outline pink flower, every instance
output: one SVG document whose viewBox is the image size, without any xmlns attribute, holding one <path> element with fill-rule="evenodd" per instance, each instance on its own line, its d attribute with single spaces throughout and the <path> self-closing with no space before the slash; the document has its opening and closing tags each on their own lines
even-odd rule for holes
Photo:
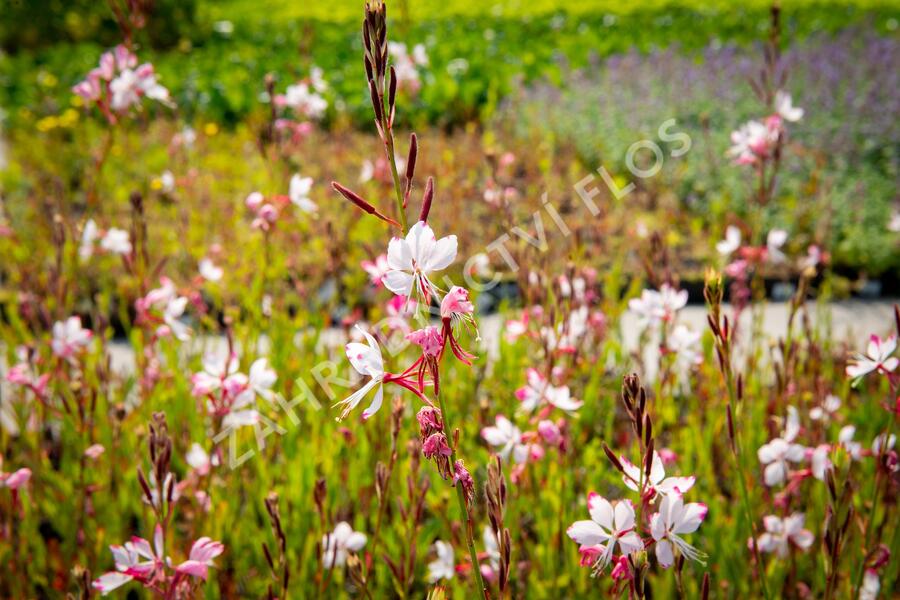
<svg viewBox="0 0 900 600">
<path fill-rule="evenodd" d="M 741 165 L 754 164 L 759 160 L 768 157 L 774 148 L 781 134 L 780 119 L 768 119 L 764 122 L 752 120 L 743 125 L 731 134 L 732 145 L 727 154 L 735 159 L 735 163 Z"/>
<path fill-rule="evenodd" d="M 133 580 L 145 583 L 153 578 L 156 571 L 163 569 L 166 563 L 163 545 L 163 531 L 161 526 L 157 525 L 154 532 L 154 543 L 152 548 L 149 541 L 135 536 L 128 542 L 121 546 L 115 545 L 110 546 L 110 550 L 113 555 L 117 571 L 109 572 L 101 576 L 93 582 L 92 586 L 104 595 L 117 588 Z"/>
<path fill-rule="evenodd" d="M 245 201 L 245 206 L 256 213 L 265 200 L 264 196 L 258 191 L 254 191 L 248 195 Z"/>
<path fill-rule="evenodd" d="M 191 548 L 188 560 L 180 564 L 176 568 L 176 572 L 196 577 L 205 581 L 208 573 L 208 567 L 214 566 L 213 559 L 224 552 L 224 545 L 220 542 L 211 540 L 209 537 L 202 537 L 195 541 Z"/>
<path fill-rule="evenodd" d="M 559 426 L 555 423 L 549 420 L 543 420 L 539 422 L 537 430 L 542 439 L 548 444 L 554 446 L 559 444 L 563 440 Z"/>
<path fill-rule="evenodd" d="M 92 102 L 99 100 L 101 96 L 101 89 L 98 77 L 95 75 L 90 75 L 85 79 L 72 87 L 72 92 L 85 100 L 85 101 Z"/>
<path fill-rule="evenodd" d="M 438 357 L 442 352 L 444 345 L 444 341 L 440 329 L 435 326 L 427 326 L 429 327 L 414 331 L 406 335 L 406 339 L 422 348 L 423 355 L 427 357 Z"/>
<path fill-rule="evenodd" d="M 774 551 L 779 558 L 787 557 L 789 546 L 793 545 L 803 550 L 809 549 L 814 540 L 814 535 L 804 528 L 805 517 L 803 513 L 795 513 L 783 519 L 773 515 L 765 516 L 763 521 L 766 532 L 761 535 L 758 540 L 758 546 L 761 551 L 769 553 Z"/>
<path fill-rule="evenodd" d="M 84 451 L 84 455 L 93 460 L 95 460 L 101 455 L 105 452 L 104 446 L 100 444 L 93 444 Z"/>
<path fill-rule="evenodd" d="M 381 287 L 383 284 L 382 279 L 390 268 L 387 261 L 387 257 L 385 254 L 381 254 L 373 261 L 364 260 L 361 263 L 362 268 L 368 273 L 371 283 L 377 287 Z"/>
<path fill-rule="evenodd" d="M 439 410 L 430 406 L 423 406 L 418 412 L 416 416 L 418 422 L 424 437 L 435 431 L 441 431 L 443 428 L 443 424 Z"/>
<path fill-rule="evenodd" d="M 452 452 L 443 433 L 435 432 L 426 438 L 422 447 L 423 455 L 428 459 L 439 457 L 449 457 L 452 453 Z"/>
<path fill-rule="evenodd" d="M 461 485 L 467 497 L 470 499 L 474 496 L 474 480 L 468 470 L 466 469 L 461 460 L 457 460 L 454 465 L 454 472 L 452 482 L 454 486 L 458 483 Z"/>
<path fill-rule="evenodd" d="M 643 548 L 643 541 L 635 530 L 635 514 L 633 504 L 628 500 L 620 500 L 614 505 L 604 498 L 593 492 L 588 495 L 588 507 L 591 519 L 574 522 L 567 530 L 567 535 L 579 544 L 584 563 L 590 564 L 595 572 L 601 572 L 613 559 L 617 545 L 624 556 Z"/>
<path fill-rule="evenodd" d="M 5 486 L 12 490 L 17 490 L 24 486 L 30 479 L 32 473 L 30 469 L 26 468 L 21 468 L 11 473 L 0 473 L 0 486 Z"/>
<path fill-rule="evenodd" d="M 50 377 L 49 373 L 39 376 L 34 375 L 31 371 L 30 365 L 26 362 L 22 362 L 10 368 L 6 375 L 6 380 L 13 384 L 25 387 L 32 391 L 37 397 L 42 398 L 44 397 Z"/>
<path fill-rule="evenodd" d="M 452 318 L 472 314 L 474 310 L 473 304 L 469 300 L 469 291 L 458 286 L 453 286 L 445 296 L 441 303 L 440 312 L 442 318 Z"/>
<path fill-rule="evenodd" d="M 628 581 L 634 578 L 633 577 L 627 556 L 624 555 L 614 559 L 614 566 L 611 572 L 612 579 L 617 582 Z"/>
<path fill-rule="evenodd" d="M 707 514 L 707 505 L 700 503 L 694 503 L 684 504 L 679 493 L 663 496 L 658 512 L 651 517 L 651 534 L 656 543 L 656 554 L 661 566 L 667 568 L 673 564 L 675 559 L 673 547 L 677 548 L 682 555 L 689 559 L 702 562 L 703 554 L 682 539 L 681 535 L 692 533 L 697 530 Z"/>
<path fill-rule="evenodd" d="M 77 316 L 73 316 L 64 321 L 57 321 L 53 327 L 53 338 L 51 345 L 53 351 L 55 355 L 61 358 L 70 358 L 75 355 L 78 351 L 88 346 L 92 338 L 92 331 L 82 328 L 81 319 Z"/>
<path fill-rule="evenodd" d="M 891 356 L 897 348 L 896 336 L 892 335 L 883 340 L 879 336 L 872 334 L 870 338 L 865 355 L 859 354 L 852 358 L 846 369 L 847 376 L 856 379 L 875 371 L 882 373 L 889 373 L 895 370 L 900 362 L 897 357 Z"/>
<path fill-rule="evenodd" d="M 387 316 L 384 321 L 385 326 L 391 331 L 399 331 L 407 334 L 411 328 L 408 321 L 416 312 L 418 304 L 415 300 L 402 296 L 393 296 L 391 300 L 387 303 L 385 309 Z"/>
</svg>

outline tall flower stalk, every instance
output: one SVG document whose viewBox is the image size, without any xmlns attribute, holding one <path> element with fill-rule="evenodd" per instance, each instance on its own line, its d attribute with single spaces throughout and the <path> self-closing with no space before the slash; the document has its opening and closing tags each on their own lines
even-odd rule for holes
<svg viewBox="0 0 900 600">
<path fill-rule="evenodd" d="M 387 260 L 389 268 L 383 279 L 386 288 L 408 299 L 417 295 L 420 306 L 428 307 L 434 300 L 440 304 L 441 327 L 427 326 L 408 335 L 407 339 L 421 347 L 422 355 L 402 373 L 394 374 L 385 371 L 377 339 L 366 333 L 368 344 L 348 344 L 347 355 L 356 370 L 371 379 L 366 385 L 341 403 L 344 407 L 341 418 L 347 415 L 372 389 L 376 389 L 374 402 L 363 413 L 364 420 L 370 417 L 381 407 L 384 384 L 392 383 L 414 393 L 425 404 L 418 415 L 424 457 L 434 460 L 443 479 L 452 479 L 460 511 L 465 522 L 465 536 L 471 562 L 480 593 L 488 597 L 475 545 L 471 506 L 474 499 L 474 480 L 458 456 L 459 432 L 451 427 L 443 396 L 440 392 L 440 364 L 446 349 L 467 366 L 475 357 L 461 348 L 453 329 L 461 321 L 473 325 L 473 308 L 466 290 L 455 286 L 445 292 L 429 278 L 429 274 L 447 267 L 456 256 L 456 236 L 437 239 L 427 222 L 434 197 L 433 179 L 427 179 L 417 223 L 409 228 L 406 210 L 412 189 L 418 150 L 418 139 L 412 133 L 405 173 L 405 183 L 401 182 L 397 166 L 393 126 L 396 113 L 397 73 L 388 60 L 386 6 L 381 0 L 366 3 L 363 27 L 364 62 L 376 127 L 390 165 L 396 203 L 396 219 L 389 217 L 357 193 L 336 182 L 332 184 L 334 189 L 358 208 L 400 230 L 401 237 L 395 237 L 390 243 Z M 425 394 L 429 386 L 432 390 L 436 403 Z M 381 514 L 379 514 L 377 536 L 380 532 Z M 386 488 L 389 474 L 382 476 Z"/>
</svg>

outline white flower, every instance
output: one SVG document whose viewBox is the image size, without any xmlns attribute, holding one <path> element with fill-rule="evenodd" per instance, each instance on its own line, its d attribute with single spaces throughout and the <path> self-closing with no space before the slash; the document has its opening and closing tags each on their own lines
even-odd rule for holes
<svg viewBox="0 0 900 600">
<path fill-rule="evenodd" d="M 655 326 L 662 322 L 668 322 L 674 319 L 675 313 L 686 305 L 688 298 L 688 293 L 684 290 L 676 290 L 667 284 L 663 284 L 658 291 L 646 289 L 642 291 L 641 297 L 631 299 L 628 304 L 631 311 L 637 314 L 641 326 Z"/>
<path fill-rule="evenodd" d="M 200 444 L 193 442 L 185 458 L 187 464 L 199 474 L 204 475 L 208 473 L 211 463 L 210 457 Z"/>
<path fill-rule="evenodd" d="M 829 393 L 821 405 L 813 407 L 809 412 L 810 420 L 827 422 L 831 419 L 833 415 L 841 406 L 841 401 L 839 397 Z"/>
<path fill-rule="evenodd" d="M 341 521 L 335 527 L 333 532 L 322 537 L 322 559 L 324 568 L 330 569 L 336 566 L 343 566 L 346 562 L 349 553 L 356 553 L 365 546 L 367 539 L 366 534 L 355 532 L 347 522 Z"/>
<path fill-rule="evenodd" d="M 393 238 L 389 244 L 387 258 L 390 269 L 383 277 L 383 283 L 389 290 L 398 295 L 410 297 L 413 291 L 425 298 L 429 298 L 437 289 L 428 277 L 429 273 L 440 271 L 449 266 L 457 255 L 457 239 L 454 234 L 437 240 L 430 226 L 421 221 L 411 227 L 405 239 Z"/>
<path fill-rule="evenodd" d="M 248 391 L 257 395 L 268 401 L 273 401 L 275 394 L 271 389 L 277 380 L 277 373 L 269 366 L 267 358 L 263 357 L 258 359 L 251 364 L 248 374 Z"/>
<path fill-rule="evenodd" d="M 505 460 L 512 454 L 514 462 L 522 464 L 527 461 L 529 451 L 529 447 L 522 443 L 521 432 L 515 425 L 502 415 L 498 415 L 495 420 L 495 426 L 486 427 L 481 430 L 481 436 L 487 443 L 496 448 L 500 448 L 498 455 Z"/>
<path fill-rule="evenodd" d="M 371 160 L 365 159 L 361 167 L 359 178 L 359 183 L 365 183 L 369 181 L 373 178 L 375 170 L 374 164 Z"/>
<path fill-rule="evenodd" d="M 591 519 L 574 522 L 567 530 L 567 535 L 580 545 L 580 552 L 591 561 L 595 572 L 601 572 L 610 562 L 618 545 L 622 554 L 627 555 L 643 548 L 643 543 L 635 528 L 635 512 L 630 500 L 621 500 L 616 503 L 615 507 L 606 499 L 593 492 L 588 496 L 588 507 Z"/>
<path fill-rule="evenodd" d="M 774 101 L 776 113 L 783 119 L 790 122 L 797 122 L 803 117 L 804 109 L 793 106 L 791 96 L 787 93 L 780 90 L 776 92 Z"/>
<path fill-rule="evenodd" d="M 584 403 L 571 398 L 569 386 L 552 386 L 540 372 L 530 367 L 526 372 L 527 380 L 527 385 L 516 390 L 516 396 L 520 401 L 519 412 L 533 412 L 545 400 L 549 404 L 567 412 L 577 411 Z"/>
<path fill-rule="evenodd" d="M 64 321 L 58 321 L 54 323 L 52 330 L 53 338 L 51 342 L 51 346 L 54 354 L 59 357 L 64 358 L 71 358 L 79 349 L 87 347 L 92 338 L 92 331 L 82 327 L 81 320 L 79 316 L 73 316 Z"/>
<path fill-rule="evenodd" d="M 109 252 L 122 255 L 130 254 L 132 250 L 128 232 L 124 230 L 116 228 L 110 228 L 101 240 L 101 248 Z"/>
<path fill-rule="evenodd" d="M 495 572 L 499 569 L 500 557 L 499 547 L 496 536 L 489 526 L 484 526 L 482 538 L 485 548 L 485 552 L 487 556 L 489 567 Z"/>
<path fill-rule="evenodd" d="M 224 272 L 222 268 L 215 265 L 211 258 L 205 257 L 199 261 L 199 265 L 198 266 L 200 275 L 206 280 L 212 282 L 218 282 L 223 276 Z"/>
<path fill-rule="evenodd" d="M 861 587 L 859 591 L 859 600 L 877 600 L 881 587 L 877 571 L 873 569 L 866 569 Z"/>
<path fill-rule="evenodd" d="M 173 335 L 180 341 L 185 341 L 189 338 L 190 328 L 180 320 L 183 315 L 189 298 L 181 296 L 173 298 L 168 301 L 163 312 L 163 318 L 165 323 Z"/>
<path fill-rule="evenodd" d="M 427 65 L 429 61 L 424 44 L 416 44 L 413 48 L 412 57 L 414 62 L 418 65 L 422 66 Z"/>
<path fill-rule="evenodd" d="M 862 446 L 859 442 L 853 441 L 855 433 L 855 426 L 847 425 L 839 431 L 838 439 L 839 445 L 843 446 L 853 460 L 859 460 L 861 456 Z"/>
<path fill-rule="evenodd" d="M 726 232 L 725 239 L 717 242 L 716 247 L 717 251 L 721 254 L 727 256 L 731 254 L 740 248 L 742 240 L 741 230 L 737 227 L 732 225 L 727 227 Z"/>
<path fill-rule="evenodd" d="M 169 93 L 167 89 L 158 83 L 151 64 L 144 64 L 136 69 L 124 68 L 117 77 L 110 82 L 110 90 L 112 97 L 110 104 L 111 108 L 116 111 L 121 111 L 139 103 L 142 96 L 165 103 L 169 101 Z"/>
<path fill-rule="evenodd" d="M 770 261 L 774 263 L 780 263 L 785 261 L 786 257 L 781 249 L 787 240 L 788 235 L 786 231 L 779 229 L 772 229 L 767 236 L 767 255 Z"/>
<path fill-rule="evenodd" d="M 853 379 L 858 378 L 874 371 L 885 373 L 893 372 L 900 362 L 897 357 L 891 356 L 897 348 L 896 336 L 892 335 L 883 340 L 879 336 L 872 334 L 870 338 L 865 355 L 859 354 L 852 358 L 846 369 L 846 374 Z"/>
<path fill-rule="evenodd" d="M 455 574 L 454 552 L 452 546 L 448 543 L 438 540 L 432 545 L 436 553 L 436 559 L 428 564 L 428 581 L 433 584 L 442 579 L 452 579 Z"/>
<path fill-rule="evenodd" d="M 900 211 L 893 211 L 890 219 L 889 219 L 887 227 L 889 231 L 894 232 L 900 232 Z"/>
<path fill-rule="evenodd" d="M 172 194 L 175 190 L 175 178 L 171 171 L 167 170 L 161 174 L 160 179 L 161 190 L 167 194 Z"/>
<path fill-rule="evenodd" d="M 826 444 L 821 444 L 815 448 L 810 457 L 810 469 L 814 477 L 821 481 L 825 481 L 828 470 L 833 467 L 829 457 L 830 450 L 830 446 Z"/>
<path fill-rule="evenodd" d="M 310 74 L 309 78 L 313 88 L 317 93 L 322 93 L 328 89 L 328 85 L 324 78 L 324 70 L 320 67 L 316 66 L 312 66 L 310 70 Z"/>
<path fill-rule="evenodd" d="M 781 438 L 788 442 L 793 442 L 796 438 L 800 431 L 799 413 L 795 407 L 789 405 L 787 408 L 788 415 L 784 423 L 784 427 Z"/>
<path fill-rule="evenodd" d="M 795 513 L 783 519 L 773 515 L 766 516 L 763 520 L 766 533 L 762 534 L 758 540 L 758 546 L 761 551 L 769 553 L 774 551 L 778 557 L 783 558 L 787 556 L 790 544 L 794 544 L 802 550 L 808 549 L 814 541 L 814 535 L 804 528 L 805 517 L 803 513 Z"/>
<path fill-rule="evenodd" d="M 678 324 L 667 338 L 666 342 L 668 350 L 676 354 L 676 364 L 681 372 L 685 372 L 694 366 L 702 363 L 702 357 L 699 346 L 701 336 L 700 332 L 693 331 L 686 326 Z"/>
<path fill-rule="evenodd" d="M 289 196 L 292 203 L 305 213 L 314 213 L 318 210 L 318 206 L 308 197 L 313 183 L 312 177 L 302 177 L 298 174 L 294 174 L 291 179 L 289 189 Z"/>
<path fill-rule="evenodd" d="M 311 119 L 318 119 L 322 117 L 328 106 L 328 102 L 319 95 L 310 90 L 310 86 L 305 83 L 299 83 L 287 87 L 284 98 L 284 103 L 299 113 Z"/>
<path fill-rule="evenodd" d="M 766 156 L 777 141 L 780 134 L 779 128 L 771 127 L 759 121 L 751 120 L 743 125 L 731 134 L 732 147 L 728 150 L 727 154 L 735 159 L 738 164 L 751 164 L 757 161 L 760 156 Z"/>
<path fill-rule="evenodd" d="M 707 514 L 707 505 L 700 503 L 694 503 L 684 504 L 680 494 L 665 495 L 660 503 L 659 512 L 651 516 L 651 534 L 656 543 L 656 555 L 662 567 L 667 568 L 674 564 L 675 556 L 673 546 L 679 550 L 686 558 L 700 562 L 704 555 L 681 538 L 681 535 L 693 533 L 697 530 Z"/>
<path fill-rule="evenodd" d="M 788 461 L 796 463 L 802 462 L 805 457 L 805 448 L 798 444 L 793 444 L 781 438 L 776 438 L 758 449 L 758 458 L 761 464 L 766 465 L 764 472 L 764 480 L 766 485 L 770 487 L 784 482 L 789 474 Z"/>
<path fill-rule="evenodd" d="M 687 492 L 695 484 L 695 477 L 672 477 L 666 478 L 663 462 L 658 452 L 654 451 L 649 477 L 644 477 L 644 491 L 649 497 L 654 498 L 658 495 L 666 496 L 674 494 L 680 496 Z M 639 483 L 641 479 L 641 469 L 634 465 L 623 455 L 620 459 L 624 472 L 623 481 L 628 488 L 634 491 L 640 492 Z"/>
<path fill-rule="evenodd" d="M 354 369 L 362 375 L 371 378 L 366 384 L 347 398 L 333 405 L 344 407 L 337 420 L 343 420 L 373 388 L 377 388 L 375 397 L 370 405 L 361 415 L 364 420 L 370 418 L 381 406 L 383 399 L 383 382 L 385 373 L 380 346 L 372 335 L 357 326 L 358 331 L 364 336 L 368 344 L 353 342 L 348 343 L 345 349 L 346 355 Z"/>
<path fill-rule="evenodd" d="M 896 436 L 893 434 L 888 435 L 885 433 L 881 433 L 873 440 L 872 447 L 872 453 L 876 456 L 880 455 L 883 447 L 884 447 L 886 452 L 894 448 L 896 441 Z M 885 440 L 887 440 L 887 444 L 885 444 Z"/>
<path fill-rule="evenodd" d="M 88 219 L 85 223 L 82 232 L 81 240 L 78 251 L 79 257 L 82 261 L 89 259 L 93 254 L 95 242 L 98 236 L 98 229 L 96 224 L 93 219 Z"/>
</svg>

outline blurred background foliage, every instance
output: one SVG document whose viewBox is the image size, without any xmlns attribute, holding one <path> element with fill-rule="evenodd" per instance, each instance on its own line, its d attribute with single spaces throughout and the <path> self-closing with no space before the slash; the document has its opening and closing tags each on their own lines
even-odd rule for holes
<svg viewBox="0 0 900 600">
<path fill-rule="evenodd" d="M 540 148 L 548 160 L 570 159 L 589 172 L 602 163 L 624 172 L 624 154 L 631 143 L 643 138 L 655 139 L 658 125 L 669 118 L 690 135 L 695 149 L 681 160 L 668 160 L 654 185 L 656 193 L 675 193 L 681 209 L 703 220 L 709 237 L 715 237 L 729 215 L 747 213 L 747 171 L 730 167 L 724 156 L 732 129 L 764 112 L 747 83 L 762 64 L 761 44 L 768 32 L 770 3 L 688 0 L 623 3 L 604 0 L 479 2 L 472 0 L 417 2 L 401 0 L 390 5 L 392 40 L 425 45 L 429 59 L 418 94 L 405 96 L 398 117 L 403 128 L 436 128 L 445 132 L 472 129 L 497 133 L 512 148 Z M 807 115 L 792 131 L 793 151 L 779 183 L 784 199 L 770 221 L 809 241 L 829 246 L 836 266 L 876 276 L 900 268 L 898 235 L 886 226 L 898 211 L 897 185 L 900 180 L 900 47 L 897 34 L 900 4 L 888 1 L 802 1 L 783 2 L 782 46 L 788 71 L 787 89 Z M 150 17 L 134 38 L 142 60 L 152 61 L 179 108 L 154 112 L 188 124 L 211 123 L 228 133 L 265 119 L 269 108 L 263 79 L 272 73 L 279 91 L 319 66 L 325 74 L 329 106 L 321 125 L 327 131 L 369 130 L 371 125 L 358 30 L 360 0 L 308 3 L 280 0 L 132 0 L 145 3 Z M 0 22 L 0 127 L 41 135 L 73 123 L 80 113 L 69 88 L 96 64 L 101 52 L 122 40 L 109 3 L 84 0 L 12 1 Z"/>
</svg>

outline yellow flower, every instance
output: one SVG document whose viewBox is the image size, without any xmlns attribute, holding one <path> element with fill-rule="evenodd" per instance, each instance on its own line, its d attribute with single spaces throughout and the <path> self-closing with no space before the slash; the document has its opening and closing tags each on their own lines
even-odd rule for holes
<svg viewBox="0 0 900 600">
<path fill-rule="evenodd" d="M 38 120 L 36 125 L 37 129 L 42 132 L 46 132 L 51 130 L 59 126 L 58 120 L 56 116 L 48 116 Z"/>
<path fill-rule="evenodd" d="M 77 122 L 79 118 L 79 112 L 72 108 L 69 108 L 62 113 L 59 117 L 59 126 L 68 128 L 73 126 Z"/>
<path fill-rule="evenodd" d="M 58 83 L 58 79 L 52 74 L 45 71 L 38 72 L 37 80 L 39 84 L 44 87 L 50 88 L 55 87 Z"/>
<path fill-rule="evenodd" d="M 210 137 L 214 136 L 218 133 L 219 129 L 217 124 L 212 122 L 207 122 L 204 127 L 204 133 Z"/>
</svg>

